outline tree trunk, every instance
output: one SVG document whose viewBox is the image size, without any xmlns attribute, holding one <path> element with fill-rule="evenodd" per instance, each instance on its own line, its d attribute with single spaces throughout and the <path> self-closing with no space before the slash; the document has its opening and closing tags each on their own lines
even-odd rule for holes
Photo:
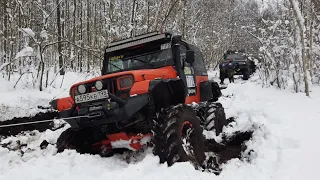
<svg viewBox="0 0 320 180">
<path fill-rule="evenodd" d="M 294 77 L 292 78 L 294 78 L 295 88 L 295 92 L 298 93 L 299 91 L 299 87 L 298 89 L 300 82 L 300 70 L 299 70 L 297 65 L 299 64 L 299 60 L 297 48 L 298 48 L 297 43 L 298 39 L 297 41 L 297 32 L 296 25 L 297 25 L 295 20 L 294 20 L 293 24 L 293 28 L 294 34 L 293 32 L 294 40 L 294 46 L 293 46 L 295 54 L 294 52 L 294 64 L 295 72 L 293 72 L 293 76 L 297 76 L 295 75 L 298 74 L 299 74 L 299 79 L 297 79 Z"/>
<path fill-rule="evenodd" d="M 182 37 L 186 39 L 187 38 L 187 34 L 186 36 L 187 32 L 185 31 L 187 31 L 186 24 L 187 15 L 186 17 L 187 9 L 187 0 L 183 0 L 182 15 Z"/>
<path fill-rule="evenodd" d="M 59 0 L 56 0 L 57 8 L 57 20 L 58 36 L 58 42 L 59 40 L 58 46 L 59 62 L 60 75 L 64 75 L 65 71 L 64 73 L 63 65 L 62 48 L 62 43 L 59 42 L 62 40 L 62 36 L 61 19 L 61 15 L 60 6 L 61 8 Z"/>
<path fill-rule="evenodd" d="M 303 17 L 301 12 L 298 6 L 298 4 L 296 0 L 290 0 L 293 6 L 294 6 L 294 10 L 295 14 L 297 20 L 300 33 L 301 42 L 302 52 L 302 57 L 303 75 L 305 87 L 305 92 L 308 97 L 310 96 L 309 89 L 308 77 L 307 62 L 306 50 L 305 39 L 306 41 L 305 32 L 305 26 L 302 17 Z"/>
<path fill-rule="evenodd" d="M 161 15 L 160 14 L 161 10 L 163 7 L 163 1 L 165 0 L 161 0 L 161 1 L 156 12 L 154 24 L 155 29 L 153 30 L 157 31 L 158 29 L 158 22 Z"/>
<path fill-rule="evenodd" d="M 115 20 L 114 19 L 115 4 L 115 0 L 110 0 L 109 11 L 108 16 L 109 14 L 110 23 L 109 21 L 108 29 L 106 29 L 110 31 L 113 24 Z M 106 37 L 108 38 L 107 41 L 108 41 L 113 38 L 109 36 L 108 35 L 107 31 L 106 30 Z M 106 14 L 107 10 L 108 9 L 104 8 L 104 14 Z M 105 20 L 105 23 L 107 23 L 107 20 Z M 112 35 L 111 33 L 110 35 Z"/>
<path fill-rule="evenodd" d="M 86 22 L 87 26 L 87 42 L 90 49 L 91 46 L 91 40 L 90 36 L 91 38 L 90 31 L 90 13 L 91 15 L 90 10 L 90 0 L 87 0 L 87 5 L 86 3 L 87 9 L 87 24 Z M 90 63 L 91 57 L 89 51 L 87 54 L 87 73 L 91 72 L 90 71 Z"/>
<path fill-rule="evenodd" d="M 8 46 L 7 48 L 8 40 L 8 19 L 7 4 L 7 0 L 3 0 L 3 6 L 4 18 L 3 16 L 4 20 L 4 22 L 3 26 L 4 24 L 3 34 L 4 38 L 3 39 L 3 50 L 4 54 L 3 59 L 3 63 L 7 63 L 8 59 L 7 60 L 8 56 Z M 6 66 L 6 71 L 8 71 L 8 66 Z"/>
<path fill-rule="evenodd" d="M 80 1 L 80 35 L 81 47 L 83 47 L 83 3 L 84 2 Z M 78 60 L 79 59 L 78 67 L 80 68 L 80 72 L 82 72 L 82 67 L 83 57 L 83 53 L 84 52 L 80 51 L 79 56 Z"/>
<path fill-rule="evenodd" d="M 135 37 L 135 32 L 133 31 L 135 31 L 134 27 L 135 17 L 136 1 L 137 0 L 133 0 L 132 10 L 131 19 L 131 27 L 132 25 L 131 29 L 132 28 L 130 33 L 132 38 L 134 35 Z"/>
<path fill-rule="evenodd" d="M 312 83 L 313 82 L 313 78 L 312 80 L 314 74 L 313 71 L 314 62 L 313 57 L 313 24 L 314 20 L 313 16 L 314 18 L 313 12 L 314 14 L 314 9 L 312 3 L 310 3 L 310 7 L 309 18 L 308 17 L 309 23 L 309 37 L 308 35 L 309 43 L 308 55 L 309 63 L 309 69 Z"/>
<path fill-rule="evenodd" d="M 41 45 L 39 45 L 40 61 L 39 67 L 41 70 L 40 77 L 39 90 L 41 91 L 43 90 L 43 86 L 42 83 L 43 85 L 43 80 L 44 70 L 45 66 L 43 58 L 43 51 Z M 39 74 L 39 69 L 38 72 Z"/>
<path fill-rule="evenodd" d="M 73 7 L 74 5 L 73 14 L 73 43 L 76 43 L 76 36 L 77 32 L 76 29 L 77 31 L 76 22 L 76 15 L 77 5 L 77 1 L 75 0 L 73 0 Z M 74 46 L 72 46 L 72 50 L 73 56 L 77 57 L 76 56 L 76 50 Z M 74 69 L 73 62 L 72 60 L 71 63 L 71 69 Z"/>
<path fill-rule="evenodd" d="M 151 2 L 147 1 L 147 32 L 149 32 L 150 26 L 150 3 Z"/>
</svg>

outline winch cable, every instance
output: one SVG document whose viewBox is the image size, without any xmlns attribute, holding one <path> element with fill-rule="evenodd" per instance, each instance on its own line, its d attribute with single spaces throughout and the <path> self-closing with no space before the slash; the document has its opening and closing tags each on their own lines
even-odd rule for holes
<svg viewBox="0 0 320 180">
<path fill-rule="evenodd" d="M 12 127 L 17 126 L 28 125 L 33 124 L 44 123 L 49 122 L 53 122 L 55 120 L 65 120 L 77 118 L 90 118 L 97 117 L 100 115 L 91 116 L 88 115 L 84 116 L 79 116 L 66 118 L 56 119 L 52 119 L 39 121 L 35 121 L 29 122 L 19 123 L 4 125 L 0 125 L 0 128 Z"/>
<path fill-rule="evenodd" d="M 4 128 L 18 126 L 26 125 L 35 124 L 41 123 L 52 122 L 55 120 L 59 120 L 60 119 L 50 119 L 48 120 L 36 121 L 30 122 L 20 123 L 10 124 L 4 125 L 0 125 L 0 128 Z M 64 90 L 52 98 L 52 100 L 54 99 L 67 90 L 69 88 L 65 88 Z M 84 75 L 86 74 L 81 74 L 77 79 L 72 82 L 72 84 L 79 80 L 79 79 Z M 78 116 L 76 118 L 89 118 L 92 116 Z M 62 118 L 61 120 L 66 120 L 75 118 L 75 117 L 72 117 L 68 118 Z"/>
<path fill-rule="evenodd" d="M 0 125 L 0 128 L 12 127 L 17 126 L 28 125 L 33 124 L 44 123 L 48 122 L 52 122 L 56 119 L 51 119 L 49 120 L 36 121 L 32 122 L 19 123 L 4 125 Z"/>
</svg>

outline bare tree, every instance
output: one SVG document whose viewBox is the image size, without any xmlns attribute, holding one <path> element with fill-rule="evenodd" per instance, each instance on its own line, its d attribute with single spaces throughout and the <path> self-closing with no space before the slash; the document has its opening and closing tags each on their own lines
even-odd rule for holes
<svg viewBox="0 0 320 180">
<path fill-rule="evenodd" d="M 102 49 L 109 42 L 152 31 L 162 30 L 181 34 L 192 43 L 198 46 L 203 53 L 207 67 L 216 68 L 227 49 L 245 49 L 247 53 L 257 56 L 262 57 L 261 67 L 265 84 L 273 84 L 280 88 L 285 88 L 290 80 L 295 81 L 295 91 L 300 92 L 303 84 L 308 89 L 310 76 L 313 83 L 320 82 L 320 49 L 320 26 L 320 6 L 318 0 L 304 0 L 304 6 L 298 5 L 303 22 L 298 22 L 298 16 L 292 10 L 292 0 L 279 1 L 274 8 L 268 8 L 261 12 L 259 6 L 255 0 L 197 0 L 193 1 L 183 0 L 131 0 L 127 1 L 119 0 L 73 1 L 61 0 L 15 1 L 2 0 L 0 8 L 1 25 L 0 36 L 0 55 L 1 61 L 0 66 L 4 75 L 8 80 L 11 74 L 17 72 L 24 73 L 25 64 L 31 62 L 33 66 L 27 68 L 31 72 L 37 72 L 36 77 L 41 77 L 42 65 L 47 77 L 47 81 L 52 67 L 61 74 L 71 70 L 79 72 L 97 70 L 101 68 L 101 57 L 103 53 Z M 43 52 L 43 59 L 34 57 L 19 58 L 16 62 L 13 57 L 23 48 L 26 40 L 18 30 L 22 28 L 31 28 L 35 33 L 37 42 L 31 41 L 28 45 L 35 48 L 35 53 L 39 55 L 38 43 L 42 42 L 42 48 L 50 43 L 57 42 L 45 48 Z M 302 34 L 298 25 L 303 24 L 305 29 Z M 40 38 L 41 34 L 48 34 L 45 39 Z M 303 50 L 301 42 L 304 42 L 304 52 Z M 303 0 L 293 0 L 298 3 Z M 287 81 L 284 77 L 289 77 Z"/>
<path fill-rule="evenodd" d="M 305 41 L 306 39 L 306 34 L 305 29 L 306 29 L 301 11 L 296 0 L 290 0 L 294 8 L 293 7 L 295 15 L 298 24 L 301 41 L 301 50 L 302 58 L 303 74 L 304 72 L 303 78 L 304 76 L 305 90 L 306 96 L 310 96 L 309 89 L 308 77 L 307 75 L 308 73 L 307 68 L 307 64 L 306 47 Z"/>
<path fill-rule="evenodd" d="M 57 10 L 56 8 L 57 12 L 57 27 L 59 36 L 58 37 L 58 49 L 59 59 L 59 63 L 60 75 L 64 75 L 65 73 L 62 67 L 63 67 L 63 59 L 62 50 L 63 46 L 62 48 L 62 43 L 60 43 L 61 41 L 62 33 L 61 16 L 61 12 L 60 7 L 61 7 L 60 5 L 62 1 L 58 0 L 56 0 Z"/>
</svg>

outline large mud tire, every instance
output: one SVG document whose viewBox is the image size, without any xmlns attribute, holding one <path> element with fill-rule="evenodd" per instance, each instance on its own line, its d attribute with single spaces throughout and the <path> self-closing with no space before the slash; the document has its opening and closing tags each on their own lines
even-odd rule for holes
<svg viewBox="0 0 320 180">
<path fill-rule="evenodd" d="M 204 119 L 203 125 L 204 129 L 208 131 L 216 130 L 215 131 L 215 132 L 217 136 L 221 134 L 224 126 L 227 125 L 227 121 L 224 109 L 221 103 L 215 102 L 211 103 L 209 103 L 204 116 L 203 121 Z"/>
<path fill-rule="evenodd" d="M 243 70 L 242 75 L 242 79 L 244 80 L 248 80 L 250 78 L 250 74 L 249 70 Z"/>
<path fill-rule="evenodd" d="M 198 167 L 202 166 L 205 159 L 205 148 L 204 139 L 202 134 L 203 130 L 200 125 L 200 121 L 197 117 L 195 112 L 189 107 L 185 105 L 180 105 L 163 111 L 155 122 L 154 137 L 153 141 L 155 146 L 154 149 L 154 153 L 160 157 L 160 163 L 167 162 L 168 166 L 172 166 L 175 162 L 184 162 L 188 161 L 192 163 Z"/>
<path fill-rule="evenodd" d="M 60 136 L 57 141 L 56 145 L 57 149 L 57 152 L 60 153 L 64 151 L 66 149 L 70 149 L 77 150 L 77 152 L 80 152 L 79 143 L 79 132 L 74 130 L 70 128 L 66 130 L 60 135 Z"/>
</svg>

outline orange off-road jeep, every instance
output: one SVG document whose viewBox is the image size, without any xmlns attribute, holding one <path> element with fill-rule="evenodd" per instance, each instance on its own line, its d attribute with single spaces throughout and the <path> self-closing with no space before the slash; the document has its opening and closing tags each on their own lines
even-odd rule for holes
<svg viewBox="0 0 320 180">
<path fill-rule="evenodd" d="M 82 153 L 98 153 L 104 156 L 111 156 L 116 150 L 123 149 L 138 150 L 147 145 L 154 146 L 154 153 L 160 157 L 161 164 L 165 162 L 170 166 L 176 162 L 192 160 L 200 165 L 205 161 L 203 129 L 215 131 L 217 135 L 221 133 L 223 127 L 226 123 L 226 117 L 222 105 L 216 102 L 222 94 L 217 83 L 209 80 L 202 55 L 199 48 L 182 40 L 181 36 L 168 33 L 161 33 L 155 32 L 112 43 L 107 46 L 104 57 L 102 76 L 83 82 L 75 84 L 70 88 L 70 97 L 55 100 L 50 103 L 59 113 L 60 118 L 64 119 L 71 127 L 62 133 L 57 142 L 58 153 L 68 149 L 74 149 Z"/>
</svg>

